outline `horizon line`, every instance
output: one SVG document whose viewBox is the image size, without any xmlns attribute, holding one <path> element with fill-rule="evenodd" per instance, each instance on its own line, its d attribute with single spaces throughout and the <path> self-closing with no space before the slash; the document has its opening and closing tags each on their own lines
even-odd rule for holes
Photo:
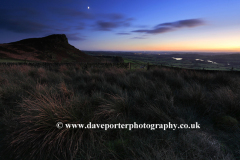
<svg viewBox="0 0 240 160">
<path fill-rule="evenodd" d="M 176 53 L 174 52 L 187 53 L 240 53 L 240 51 L 157 51 L 141 50 L 85 50 L 79 49 L 82 51 L 98 51 L 113 52 L 166 52 L 170 53 L 171 52 Z"/>
</svg>

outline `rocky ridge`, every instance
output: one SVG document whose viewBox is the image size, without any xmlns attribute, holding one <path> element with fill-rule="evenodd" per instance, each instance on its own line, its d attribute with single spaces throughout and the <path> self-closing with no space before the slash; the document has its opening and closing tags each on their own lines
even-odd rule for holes
<svg viewBox="0 0 240 160">
<path fill-rule="evenodd" d="M 3 59 L 11 59 L 28 61 L 45 62 L 99 62 L 99 59 L 86 54 L 68 43 L 68 40 L 65 34 L 54 34 L 45 37 L 39 38 L 31 38 L 9 43 L 1 44 L 0 45 L 0 58 Z"/>
</svg>

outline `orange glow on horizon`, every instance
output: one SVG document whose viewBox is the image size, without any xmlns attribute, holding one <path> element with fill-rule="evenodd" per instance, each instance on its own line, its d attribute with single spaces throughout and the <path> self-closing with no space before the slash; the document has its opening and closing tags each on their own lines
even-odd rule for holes
<svg viewBox="0 0 240 160">
<path fill-rule="evenodd" d="M 240 52 L 240 49 L 238 48 L 207 48 L 201 47 L 203 48 L 185 47 L 177 47 L 171 46 L 173 47 L 151 47 L 147 48 L 147 47 L 142 49 L 142 50 L 151 51 L 188 51 L 199 52 L 197 51 L 202 52 Z"/>
<path fill-rule="evenodd" d="M 118 49 L 116 47 L 115 51 L 116 50 L 122 51 L 120 50 L 129 51 L 138 51 L 136 50 L 143 51 L 175 51 L 198 52 L 240 52 L 240 46 L 238 47 L 231 47 L 223 46 L 219 47 L 213 46 L 211 47 L 207 46 L 203 47 L 197 46 L 188 46 L 174 45 L 170 45 L 160 46 L 162 45 L 156 46 L 152 46 L 152 45 L 150 46 L 143 46 L 139 47 L 133 46 L 124 48 Z"/>
<path fill-rule="evenodd" d="M 179 41 L 164 43 L 160 43 L 154 42 L 150 44 L 146 43 L 142 45 L 143 44 L 137 45 L 139 44 L 132 45 L 128 45 L 123 48 L 127 48 L 130 50 L 134 50 L 153 51 L 179 51 L 206 52 L 240 52 L 240 44 L 237 42 L 240 42 L 240 38 L 236 38 L 230 37 L 232 38 L 230 41 L 230 38 L 222 39 L 208 38 L 210 39 L 199 39 L 184 41 Z"/>
<path fill-rule="evenodd" d="M 187 35 L 179 38 L 172 35 L 163 37 L 159 37 L 148 38 L 140 40 L 132 40 L 118 39 L 114 39 L 114 41 L 110 41 L 102 43 L 96 46 L 96 50 L 123 51 L 163 51 L 196 52 L 240 52 L 240 35 L 240 31 L 223 31 L 219 34 L 211 32 L 201 35 Z"/>
</svg>

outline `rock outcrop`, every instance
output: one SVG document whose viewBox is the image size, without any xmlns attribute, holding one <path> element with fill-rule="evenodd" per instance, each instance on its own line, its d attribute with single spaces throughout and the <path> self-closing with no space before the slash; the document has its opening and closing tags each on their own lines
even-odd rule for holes
<svg viewBox="0 0 240 160">
<path fill-rule="evenodd" d="M 68 40 L 65 34 L 55 34 L 40 38 L 31 38 L 22 40 L 15 42 L 4 44 L 0 44 L 0 57 L 3 58 L 17 59 L 22 60 L 29 61 L 56 62 L 98 62 L 100 61 L 96 58 L 86 54 L 68 43 Z"/>
<path fill-rule="evenodd" d="M 53 44 L 62 43 L 69 44 L 68 41 L 68 40 L 65 34 L 52 34 L 54 35 L 45 36 L 47 37 L 37 38 L 31 38 L 22 40 L 15 42 L 9 43 L 12 44 L 24 44 L 28 45 L 41 43 L 39 44 Z"/>
<path fill-rule="evenodd" d="M 52 43 L 64 43 L 68 44 L 68 40 L 65 34 L 52 34 L 54 35 L 50 35 L 48 36 L 43 38 L 44 41 Z"/>
</svg>

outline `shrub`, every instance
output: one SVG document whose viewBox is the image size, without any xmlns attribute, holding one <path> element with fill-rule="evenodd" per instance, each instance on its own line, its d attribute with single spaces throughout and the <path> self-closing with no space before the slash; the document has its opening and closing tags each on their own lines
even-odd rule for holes
<svg viewBox="0 0 240 160">
<path fill-rule="evenodd" d="M 75 156 L 79 146 L 81 146 L 82 141 L 86 140 L 90 140 L 89 134 L 92 130 L 82 130 L 80 129 L 74 130 L 63 128 L 65 129 L 60 130 L 56 128 L 55 124 L 59 121 L 63 122 L 64 124 L 69 123 L 79 123 L 87 122 L 91 121 L 91 116 L 87 113 L 85 108 L 86 104 L 82 103 L 78 104 L 80 105 L 78 109 L 73 106 L 71 100 L 71 98 L 67 102 L 65 97 L 64 101 L 57 95 L 49 93 L 44 93 L 46 94 L 33 95 L 33 99 L 25 99 L 21 105 L 19 106 L 23 113 L 15 118 L 19 123 L 11 134 L 7 136 L 6 140 L 9 144 L 8 153 L 17 158 L 32 159 L 54 159 L 57 157 L 61 159 L 70 159 Z M 83 118 L 88 118 L 84 120 Z"/>
<path fill-rule="evenodd" d="M 239 123 L 237 119 L 231 116 L 227 115 L 217 115 L 219 116 L 215 116 L 214 121 L 214 122 L 216 126 L 222 129 L 233 129 L 238 127 Z"/>
</svg>

